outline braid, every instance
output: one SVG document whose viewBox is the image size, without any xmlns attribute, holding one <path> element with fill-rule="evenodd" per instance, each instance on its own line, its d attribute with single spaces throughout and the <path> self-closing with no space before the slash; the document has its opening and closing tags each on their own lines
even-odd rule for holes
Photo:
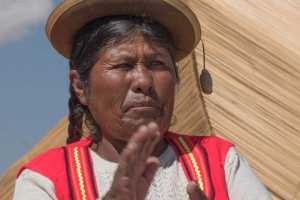
<svg viewBox="0 0 300 200">
<path fill-rule="evenodd" d="M 79 101 L 71 85 L 70 85 L 69 91 L 70 89 L 70 96 L 68 104 L 69 104 L 69 122 L 68 131 L 69 137 L 68 135 L 67 142 L 68 144 L 74 142 L 78 141 L 82 136 L 82 127 L 83 117 L 85 112 L 85 108 L 84 107 Z"/>
</svg>

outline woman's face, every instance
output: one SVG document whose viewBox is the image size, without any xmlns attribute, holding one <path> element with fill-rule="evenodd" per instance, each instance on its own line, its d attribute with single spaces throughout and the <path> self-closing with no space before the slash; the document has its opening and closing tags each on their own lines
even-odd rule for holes
<svg viewBox="0 0 300 200">
<path fill-rule="evenodd" d="M 167 131 L 169 127 L 173 109 L 176 81 L 175 66 L 167 49 L 160 46 L 156 43 L 148 41 L 142 36 L 137 36 L 130 40 L 106 49 L 99 53 L 97 61 L 90 71 L 89 83 L 80 99 L 83 104 L 87 105 L 96 122 L 99 126 L 102 134 L 106 139 L 126 142 L 138 127 L 143 124 L 147 124 L 152 121 L 157 123 L 162 134 Z"/>
</svg>

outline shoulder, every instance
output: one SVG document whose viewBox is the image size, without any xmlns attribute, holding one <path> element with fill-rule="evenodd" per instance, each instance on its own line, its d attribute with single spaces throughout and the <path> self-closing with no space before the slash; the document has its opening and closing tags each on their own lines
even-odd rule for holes
<svg viewBox="0 0 300 200">
<path fill-rule="evenodd" d="M 191 136 L 196 138 L 196 140 L 201 140 L 201 143 L 204 145 L 210 145 L 219 147 L 222 146 L 230 147 L 234 145 L 229 141 L 223 138 L 216 136 Z M 202 139 L 197 139 L 200 137 Z"/>
<path fill-rule="evenodd" d="M 232 147 L 234 146 L 231 142 L 223 138 L 222 138 L 215 136 L 203 136 L 203 137 L 200 142 L 205 149 L 210 152 L 214 154 L 219 154 L 222 158 L 226 159 L 224 158 L 228 155 L 227 154 L 231 148 Z"/>
<path fill-rule="evenodd" d="M 196 144 L 200 144 L 205 147 L 207 148 L 222 149 L 227 149 L 227 151 L 230 147 L 234 146 L 231 142 L 223 138 L 216 136 L 199 136 L 187 134 L 180 134 L 172 132 L 168 132 L 166 136 L 166 137 L 170 139 L 177 140 L 180 138 L 192 141 L 192 143 Z"/>
<path fill-rule="evenodd" d="M 230 148 L 234 146 L 232 143 L 227 140 L 217 136 L 199 136 L 184 134 L 180 134 L 172 132 L 168 132 L 165 137 L 170 141 L 179 141 L 183 139 L 184 140 L 190 143 L 193 147 L 197 146 L 204 150 L 208 158 L 211 162 L 221 162 L 223 166 Z"/>
<path fill-rule="evenodd" d="M 272 199 L 270 194 L 263 184 L 256 175 L 247 161 L 233 146 L 229 151 L 227 155 L 225 164 L 224 168 L 228 192 L 231 199 L 235 200 L 240 199 L 250 200 L 251 199 L 259 199 L 270 200 Z"/>
<path fill-rule="evenodd" d="M 18 176 L 21 174 L 24 169 L 29 169 L 31 170 L 50 177 L 56 176 L 62 173 L 65 173 L 66 165 L 66 157 L 68 149 L 72 149 L 76 147 L 88 147 L 90 144 L 91 140 L 88 138 L 84 138 L 80 140 L 80 141 L 60 147 L 51 149 L 41 154 L 30 161 L 24 165 L 23 165 L 19 171 Z"/>
<path fill-rule="evenodd" d="M 44 176 L 28 169 L 25 169 L 20 175 L 16 181 L 15 185 L 15 189 L 13 197 L 14 200 L 25 199 L 42 199 L 46 200 L 47 199 L 51 200 L 56 199 L 55 189 L 53 184 L 51 180 Z"/>
<path fill-rule="evenodd" d="M 56 173 L 60 172 L 63 168 L 62 163 L 63 165 L 64 159 L 64 149 L 65 148 L 62 147 L 58 148 L 54 148 L 47 151 L 39 155 L 21 167 L 21 168 L 18 173 L 18 177 L 25 169 L 29 169 L 38 173 L 43 174 Z"/>
</svg>

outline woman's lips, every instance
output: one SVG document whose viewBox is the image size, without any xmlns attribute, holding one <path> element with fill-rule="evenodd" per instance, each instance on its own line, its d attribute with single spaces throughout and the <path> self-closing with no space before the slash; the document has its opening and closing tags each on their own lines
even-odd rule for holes
<svg viewBox="0 0 300 200">
<path fill-rule="evenodd" d="M 132 107 L 127 110 L 130 111 L 149 111 L 158 110 L 158 108 L 157 107 L 149 106 L 138 106 L 136 107 Z"/>
<path fill-rule="evenodd" d="M 158 108 L 159 107 L 147 106 L 134 106 L 132 107 L 131 107 L 127 110 L 126 115 L 134 118 L 139 119 L 146 118 L 154 120 L 155 119 L 158 117 L 162 116 L 162 109 Z"/>
<path fill-rule="evenodd" d="M 163 115 L 163 110 L 161 105 L 156 101 L 142 101 L 138 102 L 132 102 L 126 105 L 128 106 L 124 107 L 124 115 L 126 112 L 126 115 L 135 118 L 149 118 L 154 119 Z"/>
<path fill-rule="evenodd" d="M 153 101 L 148 101 L 146 102 L 135 102 L 131 103 L 126 106 L 125 107 L 124 112 L 126 112 L 132 110 L 141 111 L 145 111 L 150 110 L 148 111 L 155 110 L 160 110 L 161 108 L 161 106 L 157 105 L 159 104 Z"/>
</svg>

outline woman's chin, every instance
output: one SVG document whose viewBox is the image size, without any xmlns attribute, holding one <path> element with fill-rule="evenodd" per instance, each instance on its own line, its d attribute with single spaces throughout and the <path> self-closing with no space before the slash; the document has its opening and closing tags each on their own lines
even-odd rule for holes
<svg viewBox="0 0 300 200">
<path fill-rule="evenodd" d="M 142 118 L 142 117 L 138 119 L 128 119 L 122 123 L 122 129 L 125 140 L 127 137 L 127 141 L 142 125 L 147 125 L 151 122 L 153 122 L 157 124 L 159 128 L 159 130 L 162 134 L 167 131 L 168 128 L 170 123 L 170 120 L 165 120 L 161 118 Z"/>
<path fill-rule="evenodd" d="M 147 117 L 149 118 L 142 117 L 141 118 L 135 119 L 125 120 L 127 121 L 123 124 L 124 130 L 128 130 L 125 132 L 127 132 L 132 135 L 134 133 L 143 125 L 147 125 L 151 122 L 157 123 L 158 126 L 159 124 L 159 120 L 157 118 Z"/>
</svg>

